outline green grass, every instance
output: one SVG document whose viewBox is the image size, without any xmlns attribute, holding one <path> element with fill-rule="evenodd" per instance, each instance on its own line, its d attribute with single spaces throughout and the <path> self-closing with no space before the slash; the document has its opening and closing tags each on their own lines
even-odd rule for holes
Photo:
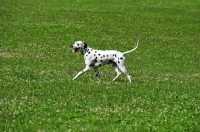
<svg viewBox="0 0 200 132">
<path fill-rule="evenodd" d="M 1 0 L 0 11 L 0 131 L 142 131 L 196 131 L 200 131 L 200 16 L 200 2 L 197 0 L 165 0 L 161 1 L 151 0 L 132 1 L 130 0 L 103 0 L 99 2 L 92 0 L 73 1 L 69 0 L 51 0 L 47 1 L 43 0 Z M 115 82 L 110 81 L 116 76 L 114 70 L 109 66 L 101 67 L 99 70 L 101 75 L 102 81 L 98 83 L 92 70 L 79 77 L 75 82 L 71 80 L 78 72 L 84 68 L 84 64 L 83 59 L 80 53 L 74 54 L 70 47 L 75 41 L 80 40 L 87 42 L 90 47 L 97 49 L 113 49 L 121 51 L 126 51 L 135 47 L 138 37 L 141 41 L 138 49 L 134 52 L 126 55 L 128 72 L 133 76 L 132 84 L 129 83 L 125 75 L 121 75 Z"/>
</svg>

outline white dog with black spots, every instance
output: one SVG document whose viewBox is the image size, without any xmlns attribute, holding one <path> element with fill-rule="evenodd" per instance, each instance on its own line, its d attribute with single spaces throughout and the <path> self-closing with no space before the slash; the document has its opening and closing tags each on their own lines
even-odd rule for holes
<svg viewBox="0 0 200 132">
<path fill-rule="evenodd" d="M 114 81 L 118 78 L 121 73 L 120 70 L 126 75 L 130 83 L 131 83 L 131 77 L 129 73 L 127 71 L 125 64 L 125 57 L 124 55 L 129 53 L 132 52 L 137 49 L 139 43 L 139 39 L 135 48 L 129 51 L 124 52 L 120 52 L 115 50 L 96 50 L 89 47 L 85 42 L 81 41 L 77 41 L 71 46 L 73 49 L 73 51 L 74 53 L 78 51 L 79 50 L 84 57 L 85 63 L 85 68 L 76 75 L 73 79 L 74 80 L 79 76 L 92 68 L 93 68 L 96 76 L 98 80 L 100 80 L 100 76 L 99 74 L 98 67 L 102 66 L 106 64 L 111 64 L 117 74 L 115 78 L 112 80 Z"/>
</svg>

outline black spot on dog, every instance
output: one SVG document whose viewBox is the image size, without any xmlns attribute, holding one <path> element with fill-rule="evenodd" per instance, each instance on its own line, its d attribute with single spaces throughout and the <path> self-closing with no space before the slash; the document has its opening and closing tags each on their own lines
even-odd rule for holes
<svg viewBox="0 0 200 132">
<path fill-rule="evenodd" d="M 90 52 L 87 53 L 90 54 Z"/>
<path fill-rule="evenodd" d="M 97 54 L 100 56 L 102 54 Z"/>
<path fill-rule="evenodd" d="M 97 61 L 97 56 L 89 66 L 92 67 L 94 67 Z"/>
<path fill-rule="evenodd" d="M 94 52 L 97 53 L 97 51 Z"/>
<path fill-rule="evenodd" d="M 99 66 L 102 66 L 102 64 L 99 64 Z"/>
<path fill-rule="evenodd" d="M 93 55 L 96 56 L 96 54 Z"/>
<path fill-rule="evenodd" d="M 123 58 L 124 57 L 120 57 L 121 61 Z"/>
<path fill-rule="evenodd" d="M 107 56 L 108 58 L 108 55 Z"/>
<path fill-rule="evenodd" d="M 117 62 L 120 63 L 120 61 Z"/>
<path fill-rule="evenodd" d="M 103 62 L 103 60 L 100 61 Z"/>
<path fill-rule="evenodd" d="M 105 55 L 102 56 L 105 57 Z"/>
</svg>

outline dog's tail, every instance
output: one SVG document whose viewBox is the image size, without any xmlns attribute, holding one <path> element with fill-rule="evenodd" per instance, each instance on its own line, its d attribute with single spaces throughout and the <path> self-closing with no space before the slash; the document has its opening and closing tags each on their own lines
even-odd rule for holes
<svg viewBox="0 0 200 132">
<path fill-rule="evenodd" d="M 123 52 L 123 54 L 127 54 L 134 51 L 135 50 L 136 50 L 139 44 L 139 38 L 137 44 L 135 48 L 129 51 Z"/>
</svg>

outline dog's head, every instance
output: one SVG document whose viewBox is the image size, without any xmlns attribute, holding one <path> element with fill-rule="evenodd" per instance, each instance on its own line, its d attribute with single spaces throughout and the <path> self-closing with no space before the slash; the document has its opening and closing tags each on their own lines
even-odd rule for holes
<svg viewBox="0 0 200 132">
<path fill-rule="evenodd" d="M 81 41 L 77 41 L 71 46 L 73 49 L 72 53 L 73 52 L 74 53 L 78 51 L 79 50 L 83 51 L 83 49 L 87 48 L 87 44 L 85 42 Z"/>
</svg>

